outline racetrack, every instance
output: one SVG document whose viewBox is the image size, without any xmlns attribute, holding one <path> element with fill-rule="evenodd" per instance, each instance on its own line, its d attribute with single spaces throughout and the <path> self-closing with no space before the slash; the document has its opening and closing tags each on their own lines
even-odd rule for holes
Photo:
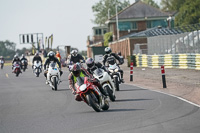
<svg viewBox="0 0 200 133">
<path fill-rule="evenodd" d="M 21 74 L 17 78 L 11 71 L 11 66 L 7 66 L 2 70 L 0 70 L 0 133 L 81 133 L 98 133 L 102 132 L 107 133 L 117 133 L 115 132 L 124 133 L 198 133 L 200 130 L 200 108 L 173 97 L 155 92 L 125 84 L 121 85 L 121 91 L 116 92 L 116 102 L 110 102 L 110 107 L 108 111 L 98 113 L 84 103 L 75 101 L 73 96 L 68 88 L 68 74 L 66 69 L 64 69 L 64 73 L 62 77 L 63 82 L 58 87 L 58 91 L 52 91 L 50 86 L 45 84 L 45 79 L 42 73 L 39 78 L 35 77 L 30 68 L 25 73 Z"/>
</svg>

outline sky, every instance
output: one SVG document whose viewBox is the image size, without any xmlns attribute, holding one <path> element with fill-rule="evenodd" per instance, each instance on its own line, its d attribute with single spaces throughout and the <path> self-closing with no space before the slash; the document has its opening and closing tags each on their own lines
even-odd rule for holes
<svg viewBox="0 0 200 133">
<path fill-rule="evenodd" d="M 32 46 L 29 44 L 20 44 L 19 38 L 19 34 L 36 33 L 43 33 L 44 38 L 49 36 L 53 33 L 53 47 L 55 48 L 59 45 L 69 45 L 72 47 L 78 48 L 80 51 L 88 49 L 86 46 L 87 36 L 92 35 L 92 27 L 97 26 L 90 20 L 94 20 L 94 14 L 92 11 L 92 6 L 100 0 L 0 0 L 0 41 L 8 40 L 17 44 L 17 48 L 22 48 L 24 47 L 29 48 Z M 136 0 L 130 0 L 131 5 Z M 159 3 L 162 0 L 154 0 Z"/>
</svg>

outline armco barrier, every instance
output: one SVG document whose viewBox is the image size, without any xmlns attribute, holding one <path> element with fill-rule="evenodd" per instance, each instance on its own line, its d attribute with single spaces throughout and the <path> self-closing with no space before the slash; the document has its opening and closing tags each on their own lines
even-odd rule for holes
<svg viewBox="0 0 200 133">
<path fill-rule="evenodd" d="M 189 69 L 193 69 L 200 70 L 200 54 L 167 54 L 165 55 L 135 55 L 136 57 L 136 63 L 137 67 L 147 67 L 156 68 L 160 68 L 160 66 L 164 65 L 166 69 L 167 68 L 172 68 Z"/>
</svg>

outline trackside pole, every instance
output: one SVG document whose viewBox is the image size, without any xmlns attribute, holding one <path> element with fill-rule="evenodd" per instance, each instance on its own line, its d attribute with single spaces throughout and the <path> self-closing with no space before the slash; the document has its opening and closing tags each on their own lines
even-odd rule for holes
<svg viewBox="0 0 200 133">
<path fill-rule="evenodd" d="M 165 72 L 164 65 L 162 65 L 161 68 L 162 80 L 163 84 L 163 88 L 167 88 L 166 83 Z"/>
<path fill-rule="evenodd" d="M 131 62 L 130 67 L 130 81 L 133 81 L 133 62 Z"/>
</svg>

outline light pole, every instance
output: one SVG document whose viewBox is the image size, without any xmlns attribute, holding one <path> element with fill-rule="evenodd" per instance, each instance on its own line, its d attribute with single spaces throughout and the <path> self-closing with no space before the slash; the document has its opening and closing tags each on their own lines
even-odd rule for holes
<svg viewBox="0 0 200 133">
<path fill-rule="evenodd" d="M 167 20 L 169 23 L 169 29 L 171 29 L 171 23 L 172 17 L 170 15 L 167 19 Z"/>
<path fill-rule="evenodd" d="M 117 40 L 119 40 L 119 31 L 118 22 L 118 18 L 117 5 L 116 6 L 116 22 L 117 34 Z"/>
<path fill-rule="evenodd" d="M 108 9 L 108 20 L 110 17 L 110 9 Z"/>
</svg>

